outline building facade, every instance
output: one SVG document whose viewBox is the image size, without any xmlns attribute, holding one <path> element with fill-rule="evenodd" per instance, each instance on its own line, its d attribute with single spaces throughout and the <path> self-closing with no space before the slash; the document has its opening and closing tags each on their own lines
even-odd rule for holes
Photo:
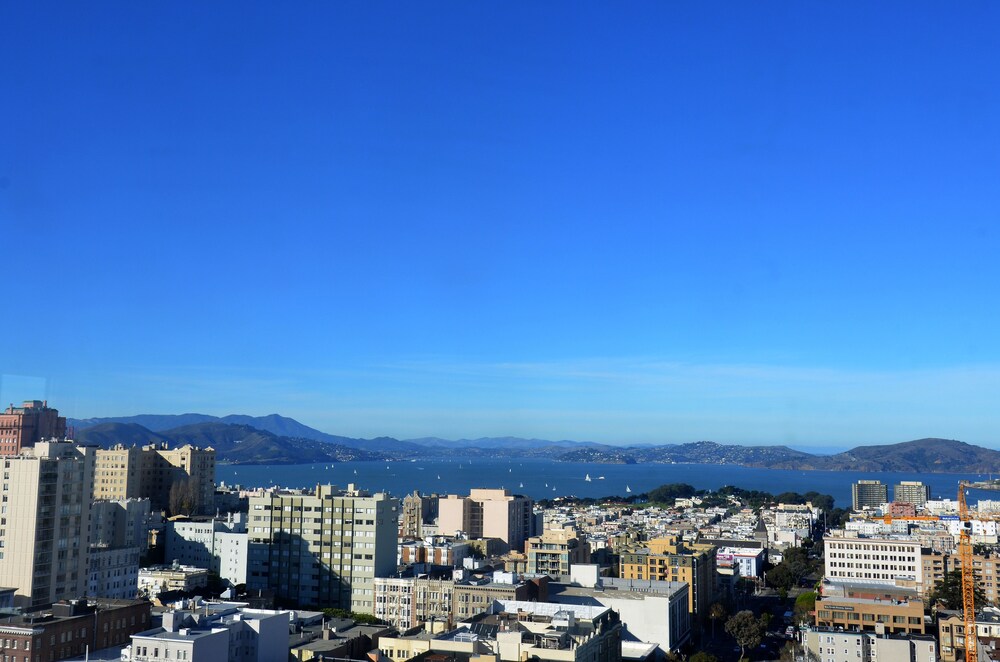
<svg viewBox="0 0 1000 662">
<path fill-rule="evenodd" d="M 2 501 L 0 505 L 0 585 L 17 588 L 15 606 L 27 608 L 45 606 L 66 598 L 74 598 L 85 595 L 88 587 L 88 551 L 90 540 L 89 524 L 91 507 L 90 492 L 93 479 L 94 457 L 93 449 L 79 446 L 71 442 L 39 442 L 20 455 L 3 459 Z"/>
<path fill-rule="evenodd" d="M 646 547 L 624 552 L 620 556 L 620 567 L 619 576 L 624 579 L 650 579 L 660 581 L 685 582 L 690 585 L 689 600 L 689 613 L 706 619 L 709 605 L 714 601 L 716 574 L 716 547 L 712 545 L 688 544 L 674 537 L 649 540 Z"/>
<path fill-rule="evenodd" d="M 58 410 L 48 407 L 47 401 L 23 401 L 21 407 L 16 407 L 12 404 L 0 414 L 0 455 L 16 456 L 24 449 L 32 446 L 39 441 L 50 439 L 63 439 L 66 435 L 66 418 L 58 416 Z"/>
<path fill-rule="evenodd" d="M 589 564 L 591 551 L 589 542 L 570 525 L 559 529 L 548 529 L 539 536 L 528 538 L 525 544 L 525 552 L 527 557 L 526 572 L 533 574 L 547 574 L 552 577 L 569 576 L 571 566 L 575 564 Z"/>
<path fill-rule="evenodd" d="M 442 535 L 452 535 L 462 531 L 470 538 L 498 538 L 509 548 L 523 551 L 525 541 L 533 532 L 534 517 L 532 500 L 524 496 L 511 494 L 507 489 L 472 489 L 468 497 L 449 495 L 438 500 L 438 533 Z"/>
<path fill-rule="evenodd" d="M 878 660 L 920 662 L 938 662 L 937 644 L 931 636 L 899 635 L 889 636 L 873 632 L 842 631 L 825 628 L 809 628 L 802 632 L 802 644 L 816 659 L 825 662 L 852 662 Z"/>
<path fill-rule="evenodd" d="M 301 491 L 270 491 L 250 498 L 249 544 L 247 588 L 272 590 L 279 599 L 306 605 L 324 605 L 370 614 L 374 613 L 374 577 L 393 575 L 396 566 L 399 501 L 383 493 L 370 494 L 351 485 L 344 491 L 329 485 L 317 487 L 313 493 Z"/>
<path fill-rule="evenodd" d="M 918 481 L 902 481 L 894 485 L 893 492 L 893 502 L 908 503 L 918 507 L 923 507 L 926 502 L 930 499 L 930 486 Z"/>
<path fill-rule="evenodd" d="M 47 662 L 85 655 L 89 651 L 126 644 L 133 633 L 151 628 L 151 610 L 149 602 L 137 600 L 101 600 L 89 603 L 85 600 L 56 603 L 46 612 L 19 616 L 5 617 L 0 626 L 0 655 L 11 662 L 32 661 Z"/>
<path fill-rule="evenodd" d="M 824 540 L 826 566 L 824 575 L 834 581 L 867 583 L 878 582 L 914 587 L 921 591 L 924 586 L 923 566 L 920 543 L 911 539 L 838 536 L 826 536 Z"/>
<path fill-rule="evenodd" d="M 211 448 L 201 449 L 188 444 L 172 450 L 165 444 L 152 444 L 141 448 L 118 446 L 105 450 L 99 448 L 96 452 L 93 498 L 118 500 L 130 498 L 145 498 L 150 500 L 152 509 L 156 511 L 172 511 L 173 506 L 186 512 L 171 514 L 208 514 L 214 511 L 215 469 L 215 451 Z M 172 489 L 175 493 L 175 504 L 171 504 Z"/>
<path fill-rule="evenodd" d="M 165 537 L 165 558 L 178 561 L 182 564 L 206 568 L 215 573 L 229 586 L 246 584 L 249 537 L 246 527 L 246 515 L 242 513 L 231 513 L 224 518 L 175 519 L 167 522 Z"/>
</svg>

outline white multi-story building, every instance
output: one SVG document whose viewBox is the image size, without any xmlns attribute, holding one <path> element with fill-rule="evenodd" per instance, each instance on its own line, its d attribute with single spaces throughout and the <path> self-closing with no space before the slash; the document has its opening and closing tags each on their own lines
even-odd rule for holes
<svg viewBox="0 0 1000 662">
<path fill-rule="evenodd" d="M 91 546 L 88 556 L 88 595 L 100 598 L 115 599 L 133 599 L 137 597 L 140 553 L 137 547 L 127 547 L 117 548 L 111 547 Z"/>
<path fill-rule="evenodd" d="M 248 536 L 246 528 L 246 515 L 239 513 L 230 513 L 225 519 L 180 519 L 167 522 L 166 531 L 165 558 L 178 561 L 183 564 L 207 568 L 214 572 L 229 585 L 245 584 L 247 579 Z"/>
<path fill-rule="evenodd" d="M 290 612 L 248 609 L 246 603 L 202 603 L 190 610 L 171 610 L 163 614 L 162 627 L 132 635 L 132 644 L 122 651 L 121 659 L 125 662 L 198 662 L 205 660 L 220 662 L 269 662 L 288 659 L 288 637 L 290 618 Z"/>
<path fill-rule="evenodd" d="M 383 493 L 370 494 L 357 488 L 352 484 L 344 491 L 329 485 L 318 486 L 315 492 L 271 490 L 251 497 L 249 507 L 250 547 L 248 557 L 248 589 L 271 589 L 279 599 L 292 600 L 301 605 L 324 605 L 369 614 L 374 613 L 373 578 L 388 576 L 395 572 L 399 508 L 398 500 Z"/>
<path fill-rule="evenodd" d="M 19 455 L 3 458 L 2 503 L 0 507 L 0 586 L 16 587 L 15 604 L 19 607 L 39 607 L 64 599 L 85 595 L 88 587 L 88 570 L 89 524 L 94 464 L 94 449 L 63 441 L 39 442 Z"/>
<path fill-rule="evenodd" d="M 826 566 L 825 575 L 831 579 L 843 582 L 863 582 L 908 583 L 920 588 L 923 584 L 923 579 L 920 543 L 911 539 L 901 538 L 878 538 L 838 536 L 833 532 L 824 538 Z"/>
<path fill-rule="evenodd" d="M 719 574 L 734 575 L 745 578 L 756 578 L 762 576 L 764 563 L 766 558 L 766 550 L 761 548 L 723 547 L 716 552 L 716 567 Z"/>
<path fill-rule="evenodd" d="M 802 643 L 820 662 L 850 662 L 882 660 L 891 661 L 928 662 L 938 662 L 937 643 L 930 635 L 887 635 L 874 632 L 862 632 L 812 628 L 802 632 Z"/>
<path fill-rule="evenodd" d="M 134 599 L 137 594 L 138 574 L 140 558 L 147 548 L 147 535 L 146 524 L 150 514 L 150 504 L 148 499 L 126 499 L 119 501 L 109 501 L 99 500 L 92 503 L 90 526 L 90 546 L 88 552 L 88 595 L 101 598 Z"/>
</svg>

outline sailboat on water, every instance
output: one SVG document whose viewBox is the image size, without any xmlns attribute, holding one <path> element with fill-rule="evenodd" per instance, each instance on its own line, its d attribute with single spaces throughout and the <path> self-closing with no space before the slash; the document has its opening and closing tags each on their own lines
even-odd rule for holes
<svg viewBox="0 0 1000 662">
<path fill-rule="evenodd" d="M 627 485 L 626 488 L 626 493 L 631 493 L 632 491 L 630 487 L 630 486 Z"/>
<path fill-rule="evenodd" d="M 585 481 L 587 482 L 591 482 L 592 480 L 588 472 L 585 477 Z"/>
</svg>

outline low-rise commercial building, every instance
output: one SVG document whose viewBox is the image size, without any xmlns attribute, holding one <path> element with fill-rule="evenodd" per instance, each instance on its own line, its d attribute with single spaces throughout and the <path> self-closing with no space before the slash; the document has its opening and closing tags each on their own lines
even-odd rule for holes
<svg viewBox="0 0 1000 662">
<path fill-rule="evenodd" d="M 156 566 L 139 569 L 137 588 L 139 595 L 155 601 L 161 592 L 174 591 L 191 592 L 207 586 L 208 582 L 208 569 L 175 564 L 171 566 Z"/>
<path fill-rule="evenodd" d="M 150 603 L 144 600 L 76 600 L 71 602 L 60 602 L 43 611 L 5 617 L 0 625 L 0 655 L 11 662 L 24 660 L 53 661 L 83 655 L 90 651 L 126 644 L 133 633 L 149 629 L 151 622 Z"/>
<path fill-rule="evenodd" d="M 925 634 L 924 603 L 915 589 L 899 588 L 888 584 L 824 583 L 822 593 L 815 605 L 815 625 L 819 627 L 838 628 L 894 634 Z"/>
<path fill-rule="evenodd" d="M 802 643 L 815 658 L 824 662 L 850 662 L 882 660 L 888 661 L 937 662 L 937 644 L 933 637 L 926 635 L 885 635 L 875 632 L 842 631 L 828 628 L 808 628 L 802 632 Z"/>
</svg>

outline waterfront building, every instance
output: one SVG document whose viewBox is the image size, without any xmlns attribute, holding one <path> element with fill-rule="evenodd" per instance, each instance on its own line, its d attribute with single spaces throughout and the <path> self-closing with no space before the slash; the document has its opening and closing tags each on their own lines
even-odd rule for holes
<svg viewBox="0 0 1000 662">
<path fill-rule="evenodd" d="M 437 529 L 440 535 L 454 535 L 458 532 L 464 532 L 470 539 L 481 538 L 498 538 L 510 549 L 523 550 L 525 541 L 533 532 L 533 503 L 531 499 L 520 495 L 515 495 L 505 489 L 472 489 L 468 497 L 453 495 L 439 498 Z"/>
<path fill-rule="evenodd" d="M 13 456 L 20 454 L 23 449 L 33 446 L 40 441 L 48 439 L 63 439 L 66 435 L 66 418 L 58 416 L 58 410 L 48 407 L 47 401 L 30 400 L 17 407 L 12 404 L 0 414 L 0 455 Z"/>
<path fill-rule="evenodd" d="M 860 480 L 856 483 L 852 484 L 852 492 L 853 510 L 860 511 L 866 508 L 876 508 L 889 501 L 886 485 L 877 480 Z"/>
<path fill-rule="evenodd" d="M 41 607 L 65 598 L 74 598 L 85 595 L 88 587 L 88 551 L 90 540 L 89 522 L 91 509 L 90 492 L 93 479 L 94 456 L 92 448 L 82 447 L 68 441 L 44 441 L 26 449 L 21 455 L 3 458 L 2 504 L 0 508 L 0 586 L 16 587 L 15 605 L 24 608 Z"/>
<path fill-rule="evenodd" d="M 650 579 L 662 581 L 685 582 L 692 586 L 689 595 L 689 613 L 706 619 L 709 606 L 714 599 L 716 575 L 716 548 L 712 545 L 686 543 L 675 537 L 650 540 L 645 547 L 620 553 L 620 577 L 624 579 Z"/>
<path fill-rule="evenodd" d="M 399 501 L 383 493 L 370 494 L 351 485 L 344 491 L 330 485 L 316 487 L 314 492 L 278 490 L 263 492 L 250 498 L 250 538 L 247 585 L 250 590 L 261 589 L 274 591 L 276 597 L 303 605 L 322 605 L 370 614 L 374 612 L 374 577 L 388 577 L 396 571 Z"/>
<path fill-rule="evenodd" d="M 926 502 L 930 499 L 930 486 L 918 481 L 902 481 L 894 485 L 893 492 L 893 501 L 899 503 L 905 503 L 912 504 L 917 507 L 923 507 Z"/>
</svg>

